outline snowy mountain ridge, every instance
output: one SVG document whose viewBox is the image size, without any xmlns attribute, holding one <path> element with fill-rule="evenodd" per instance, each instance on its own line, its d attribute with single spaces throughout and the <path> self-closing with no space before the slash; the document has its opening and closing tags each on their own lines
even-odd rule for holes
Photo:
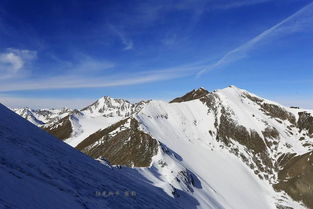
<svg viewBox="0 0 313 209">
<path fill-rule="evenodd" d="M 24 118 L 36 125 L 39 126 L 49 123 L 55 122 L 56 121 L 66 116 L 72 112 L 74 110 L 66 108 L 58 109 L 39 109 L 35 110 L 27 107 L 23 108 L 13 108 L 12 111 L 13 111 L 20 115 Z"/>
<path fill-rule="evenodd" d="M 132 111 L 133 106 L 129 101 L 122 99 L 115 99 L 107 96 L 103 96 L 105 97 L 102 97 L 92 104 L 82 109 L 81 111 L 89 114 L 95 116 L 102 115 L 108 117 L 117 116 L 121 117 L 122 116 L 129 116 L 131 111 Z"/>
<path fill-rule="evenodd" d="M 313 111 L 286 107 L 257 96 L 245 90 L 232 86 L 227 88 L 210 92 L 202 88 L 194 90 L 181 97 L 176 98 L 170 102 L 156 101 L 143 102 L 136 106 L 124 100 L 103 97 L 91 105 L 62 119 L 46 130 L 56 136 L 60 133 L 68 133 L 62 140 L 96 159 L 104 159 L 116 165 L 124 165 L 132 167 L 138 171 L 156 186 L 161 188 L 170 196 L 182 202 L 187 193 L 199 202 L 198 208 L 300 208 L 313 208 L 312 197 L 312 182 L 310 178 L 312 171 L 311 157 L 313 146 Z"/>
</svg>

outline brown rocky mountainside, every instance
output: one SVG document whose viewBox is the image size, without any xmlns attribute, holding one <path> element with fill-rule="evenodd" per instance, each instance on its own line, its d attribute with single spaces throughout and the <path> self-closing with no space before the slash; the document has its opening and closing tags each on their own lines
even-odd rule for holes
<svg viewBox="0 0 313 209">
<path fill-rule="evenodd" d="M 49 126 L 43 126 L 42 128 L 49 133 L 59 139 L 64 140 L 70 137 L 73 131 L 72 123 L 71 123 L 70 119 L 71 115 L 70 117 L 69 115 L 61 119 L 55 124 L 53 124 Z"/>
<path fill-rule="evenodd" d="M 273 186 L 278 190 L 281 190 L 286 192 L 297 201 L 303 201 L 309 208 L 313 208 L 313 151 L 305 154 L 291 157 L 286 161 L 285 161 L 283 165 L 279 165 L 283 168 L 279 169 L 278 176 L 279 182 Z"/>
<path fill-rule="evenodd" d="M 195 89 L 181 97 L 178 97 L 174 99 L 171 101 L 169 102 L 171 103 L 184 102 L 192 100 L 198 99 L 204 96 L 209 93 L 206 89 L 202 88 L 198 88 L 200 89 Z"/>
<path fill-rule="evenodd" d="M 76 148 L 80 150 L 90 156 L 96 159 L 99 158 L 104 158 L 112 164 L 116 165 L 120 165 L 140 167 L 148 167 L 150 164 L 153 156 L 157 153 L 158 149 L 158 145 L 157 141 L 147 134 L 139 130 L 139 126 L 137 120 L 132 118 L 128 118 L 110 126 L 110 127 L 100 130 L 93 134 L 88 137 L 77 146 Z"/>
</svg>

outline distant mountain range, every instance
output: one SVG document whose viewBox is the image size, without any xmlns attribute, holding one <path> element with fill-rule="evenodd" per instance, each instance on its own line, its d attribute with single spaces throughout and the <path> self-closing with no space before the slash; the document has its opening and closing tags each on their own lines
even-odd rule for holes
<svg viewBox="0 0 313 209">
<path fill-rule="evenodd" d="M 257 96 L 245 90 L 231 86 L 223 89 L 210 92 L 203 88 L 196 89 L 169 102 L 150 100 L 132 104 L 126 100 L 103 97 L 81 110 L 61 109 L 63 110 L 51 109 L 33 110 L 28 108 L 12 109 L 18 114 L 66 143 L 99 161 L 109 165 L 105 166 L 92 162 L 95 167 L 105 170 L 105 178 L 121 179 L 121 185 L 127 180 L 126 176 L 130 175 L 135 189 L 142 189 L 146 191 L 158 191 L 162 201 L 149 199 L 154 193 L 147 195 L 143 192 L 140 200 L 147 204 L 145 208 L 233 208 L 238 209 L 295 208 L 313 208 L 313 110 L 285 107 L 279 104 Z M 75 152 L 60 142 L 56 142 L 53 138 L 29 125 L 34 132 L 26 139 L 18 138 L 20 129 L 14 124 L 9 128 L 13 131 L 16 126 L 15 134 L 17 138 L 30 146 L 16 147 L 11 149 L 40 149 L 43 145 L 43 151 L 53 155 L 53 150 L 45 146 L 45 143 L 56 143 L 63 152 Z M 68 166 L 68 172 L 87 169 L 76 158 L 73 162 L 74 167 Z M 27 140 L 38 133 L 46 138 L 39 146 Z M 8 114 L 22 124 L 26 123 L 2 107 L 4 114 Z M 100 176 L 89 169 L 88 178 L 96 180 Z M 137 180 L 146 183 L 143 187 L 136 187 Z M 48 177 L 57 179 L 61 176 L 66 181 L 61 169 L 60 175 Z M 36 161 L 38 156 L 34 155 L 30 161 Z M 56 156 L 57 160 L 62 161 L 63 156 Z M 114 170 L 112 172 L 106 171 L 108 166 Z M 137 200 L 126 204 L 138 204 Z M 37 178 L 46 178 L 40 174 Z M 84 178 L 82 173 L 78 178 Z M 4 129 L 0 125 L 0 132 Z M 9 136 L 11 132 L 4 132 Z M 77 152 L 77 156 L 84 156 Z M 0 123 L 5 127 L 5 122 Z M 96 208 L 88 206 L 84 208 Z"/>
</svg>

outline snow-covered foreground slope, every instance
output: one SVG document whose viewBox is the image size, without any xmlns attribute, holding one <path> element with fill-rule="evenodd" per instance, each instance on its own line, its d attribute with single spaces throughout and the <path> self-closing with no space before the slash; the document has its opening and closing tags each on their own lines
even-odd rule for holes
<svg viewBox="0 0 313 209">
<path fill-rule="evenodd" d="M 101 164 L 46 133 L 0 104 L 0 197 L 0 208 L 28 209 L 41 208 L 49 209 L 50 208 L 85 208 L 100 209 L 107 208 L 135 208 L 195 208 L 198 204 L 197 200 L 190 195 L 186 194 L 188 202 L 185 206 L 169 196 L 161 189 L 152 185 L 150 182 L 135 169 L 127 168 L 115 168 Z"/>
</svg>

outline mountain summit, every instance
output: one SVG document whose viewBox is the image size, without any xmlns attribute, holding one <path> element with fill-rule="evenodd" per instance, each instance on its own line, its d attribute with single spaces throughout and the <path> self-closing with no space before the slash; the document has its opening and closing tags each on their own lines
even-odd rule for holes
<svg viewBox="0 0 313 209">
<path fill-rule="evenodd" d="M 108 116 L 115 116 L 113 115 L 120 116 L 128 116 L 131 114 L 133 106 L 129 101 L 122 99 L 116 99 L 106 96 L 104 96 L 96 101 L 92 104 L 82 109 L 81 111 L 87 113 L 87 114 L 91 114 L 95 116 L 99 115 Z"/>
<path fill-rule="evenodd" d="M 191 90 L 193 91 L 189 92 L 183 96 L 181 97 L 176 98 L 169 102 L 171 103 L 184 102 L 196 99 L 198 99 L 204 96 L 209 93 L 207 90 L 201 87 L 202 88 Z"/>
</svg>

